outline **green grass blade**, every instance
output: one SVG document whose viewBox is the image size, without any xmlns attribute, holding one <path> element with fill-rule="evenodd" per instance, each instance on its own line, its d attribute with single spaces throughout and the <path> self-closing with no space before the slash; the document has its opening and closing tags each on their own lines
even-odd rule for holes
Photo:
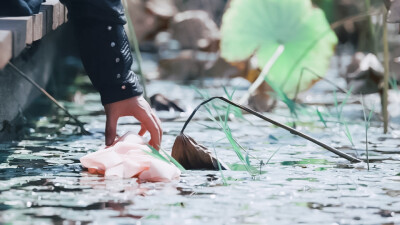
<svg viewBox="0 0 400 225">
<path fill-rule="evenodd" d="M 149 145 L 148 146 L 151 150 L 151 152 L 144 150 L 146 153 L 156 158 L 166 162 L 170 164 L 171 162 L 159 153 L 156 149 Z"/>
<path fill-rule="evenodd" d="M 316 111 L 319 118 L 322 123 L 324 124 L 325 128 L 327 128 L 328 127 L 326 122 L 324 118 L 323 117 L 322 113 L 320 112 L 318 108 L 317 107 Z"/>
<path fill-rule="evenodd" d="M 341 119 L 341 115 L 340 117 L 339 110 L 337 96 L 336 90 L 335 89 L 333 93 L 334 97 L 334 104 L 336 112 L 336 115 L 339 122 Z"/>
<path fill-rule="evenodd" d="M 266 166 L 270 161 L 281 148 L 280 146 L 278 149 L 274 151 L 272 155 L 270 156 L 265 164 Z"/>
<path fill-rule="evenodd" d="M 367 120 L 366 113 L 364 105 L 364 101 L 363 96 L 361 96 L 361 100 L 363 111 L 365 126 L 365 138 L 366 148 L 366 152 L 367 164 L 368 170 L 370 169 L 369 162 L 369 158 L 368 141 L 368 134 L 369 124 L 369 120 Z M 371 116 L 371 114 L 372 110 L 371 109 L 369 116 Z M 371 117 L 367 118 L 370 119 L 370 118 Z"/>
<path fill-rule="evenodd" d="M 214 145 L 213 147 L 214 153 L 217 161 L 219 172 L 220 170 L 222 180 L 223 180 L 224 185 L 228 185 L 227 179 L 225 177 L 222 170 L 221 164 L 218 157 L 215 147 Z"/>
<path fill-rule="evenodd" d="M 250 161 L 249 154 L 247 151 L 245 159 L 248 166 L 249 164 L 250 166 Z"/>
<path fill-rule="evenodd" d="M 353 140 L 351 133 L 349 130 L 347 123 L 348 122 L 343 121 L 343 122 L 345 129 L 345 134 L 352 145 L 353 146 L 355 146 Z"/>
<path fill-rule="evenodd" d="M 179 169 L 183 172 L 187 171 L 186 170 L 182 165 L 171 156 L 164 150 L 162 148 L 161 150 L 164 154 L 165 155 L 166 155 L 170 162 L 171 162 Z"/>
<path fill-rule="evenodd" d="M 346 94 L 346 97 L 345 98 L 340 105 L 339 110 L 340 110 L 339 113 L 339 117 L 341 118 L 343 110 L 344 107 L 349 99 L 350 96 L 352 92 L 353 86 L 351 86 L 349 90 Z"/>
<path fill-rule="evenodd" d="M 229 115 L 231 111 L 231 104 L 225 107 L 218 105 L 217 106 L 215 102 L 211 102 L 207 104 L 206 103 L 205 107 L 208 113 L 208 117 L 213 121 L 219 126 L 220 126 L 232 148 L 240 161 L 244 166 L 251 176 L 252 175 L 252 171 L 250 163 L 242 153 L 242 150 L 245 151 L 237 142 L 233 137 L 230 129 L 228 125 L 228 121 Z M 205 99 L 209 97 L 207 93 L 203 93 L 198 88 L 192 87 L 201 97 Z M 228 99 L 232 99 L 234 92 L 231 95 L 224 86 L 224 91 L 228 98 Z M 217 120 L 214 115 L 217 114 L 218 120 Z M 223 119 L 221 115 L 226 115 Z"/>
</svg>

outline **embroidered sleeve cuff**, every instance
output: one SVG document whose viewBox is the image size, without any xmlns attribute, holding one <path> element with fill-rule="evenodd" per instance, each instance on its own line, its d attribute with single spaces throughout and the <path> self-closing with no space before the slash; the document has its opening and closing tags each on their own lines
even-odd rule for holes
<svg viewBox="0 0 400 225">
<path fill-rule="evenodd" d="M 142 86 L 141 86 L 137 75 L 133 74 L 132 74 L 130 79 L 127 80 L 117 85 L 113 84 L 112 85 L 101 88 L 100 93 L 101 97 L 101 101 L 103 105 L 109 104 L 115 102 L 121 101 L 129 98 L 139 96 L 143 94 L 143 90 Z"/>
</svg>

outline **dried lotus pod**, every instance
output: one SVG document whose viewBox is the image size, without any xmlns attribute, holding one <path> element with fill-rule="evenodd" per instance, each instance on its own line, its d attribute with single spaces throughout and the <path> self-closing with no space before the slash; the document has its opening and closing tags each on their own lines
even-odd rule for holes
<svg viewBox="0 0 400 225">
<path fill-rule="evenodd" d="M 176 138 L 173 147 L 171 156 L 181 164 L 185 169 L 192 170 L 202 170 L 200 169 L 209 170 L 219 170 L 218 161 L 205 146 L 199 144 L 192 138 L 182 133 Z M 228 168 L 226 165 L 220 161 L 221 169 L 227 170 Z"/>
</svg>

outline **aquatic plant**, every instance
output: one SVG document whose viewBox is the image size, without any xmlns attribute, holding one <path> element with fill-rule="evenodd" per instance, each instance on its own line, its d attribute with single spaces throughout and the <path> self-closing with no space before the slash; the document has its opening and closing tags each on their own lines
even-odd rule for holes
<svg viewBox="0 0 400 225">
<path fill-rule="evenodd" d="M 313 4 L 314 4 L 323 10 L 327 19 L 329 22 L 333 22 L 334 18 L 335 8 L 334 1 L 336 0 L 312 0 Z"/>
<path fill-rule="evenodd" d="M 338 150 L 327 145 L 305 134 L 283 124 L 269 118 L 253 110 L 238 104 L 227 99 L 223 97 L 213 97 L 204 101 L 197 106 L 187 120 L 184 125 L 181 131 L 181 135 L 184 135 L 184 131 L 194 116 L 201 106 L 205 105 L 208 112 L 212 115 L 210 108 L 206 104 L 210 103 L 214 100 L 218 99 L 236 107 L 237 107 L 270 123 L 286 130 L 293 134 L 308 140 L 322 147 L 331 152 L 352 162 L 360 162 L 360 160 L 356 158 Z M 247 154 L 247 152 L 233 137 L 230 129 L 226 126 L 227 118 L 224 120 L 223 121 L 219 114 L 218 116 L 223 123 L 221 126 L 228 140 L 231 144 L 240 160 L 244 165 L 247 171 L 251 174 L 253 174 L 253 170 L 248 159 L 248 154 L 245 158 L 240 150 L 245 150 Z M 209 118 L 217 123 L 219 122 L 212 116 Z"/>
<path fill-rule="evenodd" d="M 224 185 L 228 185 L 227 179 L 225 177 L 223 172 L 223 168 L 218 157 L 217 150 L 216 152 L 215 146 L 213 146 L 214 154 L 217 160 L 218 168 L 219 172 L 220 170 L 222 180 Z"/>
<path fill-rule="evenodd" d="M 370 127 L 370 123 L 374 110 L 374 108 L 371 109 L 367 118 L 366 113 L 366 112 L 364 104 L 364 100 L 363 96 L 361 96 L 361 100 L 363 111 L 364 120 L 365 128 L 365 135 L 366 151 L 366 155 L 368 171 L 370 169 L 369 162 L 369 158 L 368 141 L 368 131 Z"/>
<path fill-rule="evenodd" d="M 329 127 L 327 125 L 327 123 L 324 118 L 322 114 L 317 107 L 316 112 L 320 120 L 324 125 L 325 128 Z"/>
<path fill-rule="evenodd" d="M 387 20 L 389 12 L 386 10 L 384 18 L 383 27 L 383 35 L 382 42 L 383 40 L 384 69 L 383 89 L 382 100 L 382 112 L 384 127 L 384 133 L 386 134 L 388 131 L 389 123 L 388 102 L 389 79 L 389 63 L 390 59 L 389 54 L 388 31 Z"/>
<path fill-rule="evenodd" d="M 399 89 L 397 84 L 397 80 L 396 78 L 392 76 L 389 81 L 390 85 L 390 87 L 398 93 L 399 93 L 400 90 Z"/>
<path fill-rule="evenodd" d="M 136 61 L 137 61 L 138 71 L 143 89 L 143 95 L 146 100 L 149 101 L 147 94 L 146 82 L 144 74 L 142 68 L 142 57 L 140 52 L 138 40 L 135 29 L 133 23 L 131 19 L 132 18 L 129 12 L 128 7 L 126 0 L 123 0 L 122 2 L 125 9 L 125 13 L 127 14 L 128 36 L 132 43 L 133 44 Z"/>
<path fill-rule="evenodd" d="M 305 67 L 311 68 L 319 74 L 325 74 L 330 62 L 330 58 L 333 54 L 333 49 L 337 42 L 337 38 L 331 29 L 321 9 L 313 7 L 310 0 L 260 0 L 256 1 L 238 0 L 232 0 L 229 8 L 224 15 L 221 30 L 221 56 L 230 62 L 236 62 L 246 60 L 253 56 L 257 57 L 259 68 L 263 70 L 259 77 L 263 81 L 268 73 L 268 84 L 273 84 L 278 87 L 289 96 L 294 94 L 297 85 L 298 77 L 301 73 L 301 69 Z M 307 89 L 316 80 L 315 76 L 305 74 L 300 85 L 300 90 Z"/>
<path fill-rule="evenodd" d="M 350 87 L 349 91 L 346 93 L 346 97 L 345 98 L 340 104 L 340 106 L 338 103 L 336 91 L 334 91 L 334 104 L 336 112 L 337 119 L 338 123 L 344 126 L 344 127 L 343 131 L 353 147 L 355 146 L 354 143 L 351 133 L 348 127 L 348 123 L 344 120 L 343 121 L 342 115 L 343 109 L 347 102 L 352 92 L 353 87 Z M 355 150 L 357 155 L 359 155 L 358 154 L 357 150 Z"/>
<path fill-rule="evenodd" d="M 183 172 L 186 171 L 184 167 L 177 161 L 166 152 L 164 151 L 166 150 L 160 149 L 160 150 L 164 154 L 162 154 L 153 147 L 149 145 L 147 146 L 152 150 L 150 151 L 152 152 L 143 150 L 146 153 L 154 157 L 170 164 L 172 163 L 173 164 L 180 170 Z"/>
</svg>

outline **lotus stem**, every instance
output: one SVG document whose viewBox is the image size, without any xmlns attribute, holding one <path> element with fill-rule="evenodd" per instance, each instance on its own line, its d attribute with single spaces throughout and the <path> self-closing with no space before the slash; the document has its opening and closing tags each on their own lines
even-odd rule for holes
<svg viewBox="0 0 400 225">
<path fill-rule="evenodd" d="M 329 146 L 328 145 L 317 140 L 299 131 L 269 118 L 251 109 L 231 101 L 223 97 L 213 97 L 204 101 L 197 106 L 189 117 L 188 119 L 185 123 L 181 131 L 182 135 L 187 126 L 201 106 L 202 106 L 216 99 L 218 99 L 237 107 L 270 123 L 274 125 L 284 129 L 295 135 L 299 136 L 316 144 L 337 155 L 348 160 L 353 163 L 357 163 L 361 162 L 361 160 L 354 157 L 334 148 Z"/>
<path fill-rule="evenodd" d="M 8 62 L 8 65 L 12 68 L 22 77 L 30 83 L 42 93 L 49 99 L 59 108 L 64 111 L 67 115 L 75 121 L 77 126 L 79 126 L 83 135 L 90 135 L 90 132 L 85 129 L 83 124 L 78 118 L 74 116 L 64 107 L 53 97 L 45 90 L 42 87 L 29 77 L 11 62 Z"/>
<path fill-rule="evenodd" d="M 134 49 L 135 57 L 137 62 L 139 75 L 141 79 L 141 83 L 143 88 L 143 96 L 148 102 L 149 100 L 147 93 L 146 82 L 145 77 L 143 73 L 142 66 L 142 57 L 140 51 L 137 37 L 134 26 L 129 13 L 129 9 L 126 0 L 123 0 L 124 5 L 127 16 L 127 19 L 128 29 L 132 42 Z"/>
<path fill-rule="evenodd" d="M 375 40 L 375 30 L 371 19 L 371 15 L 368 15 L 367 20 L 368 25 L 367 36 L 366 40 L 370 40 L 370 43 L 367 43 L 367 47 L 368 45 L 370 49 L 375 55 L 377 52 Z M 366 12 L 370 12 L 371 6 L 371 0 L 365 0 L 365 6 Z M 369 39 L 368 37 L 369 35 Z"/>
<path fill-rule="evenodd" d="M 361 101 L 363 109 L 364 120 L 365 124 L 365 140 L 366 156 L 368 172 L 370 169 L 369 161 L 369 157 L 368 140 L 368 136 L 369 122 L 370 122 L 367 118 L 365 108 L 364 102 L 364 98 L 361 94 Z"/>
<path fill-rule="evenodd" d="M 303 77 L 304 72 L 307 71 L 308 71 L 313 75 L 320 79 L 325 81 L 333 86 L 340 91 L 344 93 L 346 93 L 349 91 L 340 87 L 336 84 L 328 79 L 321 76 L 311 69 L 307 67 L 303 67 L 300 74 L 299 80 L 296 87 L 296 91 L 294 96 L 292 100 L 294 102 L 298 101 L 297 100 L 298 95 L 300 91 L 300 87 L 301 81 Z"/>
<path fill-rule="evenodd" d="M 260 85 L 264 82 L 265 82 L 265 78 L 268 74 L 271 69 L 275 63 L 277 61 L 284 51 L 285 48 L 284 45 L 279 45 L 270 59 L 264 67 L 260 74 L 253 84 L 250 87 L 247 93 L 239 100 L 239 104 L 243 104 L 246 102 L 253 92 L 255 92 Z"/>
<path fill-rule="evenodd" d="M 383 32 L 383 37 L 384 57 L 384 74 L 383 85 L 382 106 L 382 111 L 384 126 L 384 133 L 386 134 L 388 131 L 389 120 L 388 111 L 388 99 L 389 79 L 389 52 L 388 41 L 388 37 L 387 20 L 388 12 L 387 10 L 384 17 Z"/>
</svg>

